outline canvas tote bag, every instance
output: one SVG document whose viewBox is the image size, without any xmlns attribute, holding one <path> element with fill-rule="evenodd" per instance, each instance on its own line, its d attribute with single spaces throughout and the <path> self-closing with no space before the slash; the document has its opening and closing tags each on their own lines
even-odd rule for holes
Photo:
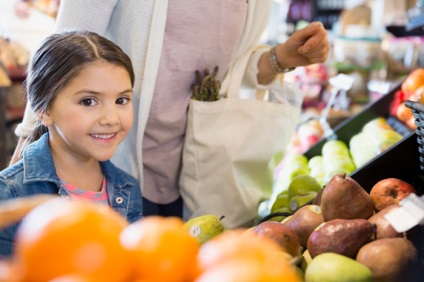
<svg viewBox="0 0 424 282">
<path fill-rule="evenodd" d="M 257 95 L 257 99 L 243 99 L 239 97 L 239 91 L 230 91 L 225 98 L 212 102 L 190 101 L 188 113 L 188 121 L 183 152 L 183 162 L 180 180 L 180 189 L 185 205 L 185 219 L 207 214 L 212 214 L 219 217 L 224 216 L 222 222 L 226 228 L 251 227 L 257 215 L 257 210 L 259 202 L 270 197 L 272 191 L 273 171 L 268 165 L 272 157 L 277 153 L 285 149 L 298 122 L 302 95 L 299 90 L 282 81 L 281 75 L 266 95 Z M 269 100 L 264 100 L 262 96 L 267 96 Z"/>
</svg>

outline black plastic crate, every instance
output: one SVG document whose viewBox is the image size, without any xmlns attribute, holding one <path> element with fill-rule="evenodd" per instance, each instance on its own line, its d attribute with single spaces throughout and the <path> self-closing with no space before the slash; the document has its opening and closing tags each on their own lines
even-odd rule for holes
<svg viewBox="0 0 424 282">
<path fill-rule="evenodd" d="M 390 106 L 394 98 L 397 91 L 401 88 L 401 81 L 393 86 L 388 93 L 372 103 L 366 106 L 357 114 L 345 120 L 333 128 L 334 134 L 326 138 L 323 138 L 303 154 L 309 159 L 317 155 L 321 155 L 322 148 L 327 141 L 333 139 L 337 139 L 343 141 L 348 145 L 351 138 L 360 132 L 366 123 L 378 117 L 384 117 L 389 125 L 396 131 L 404 137 L 404 138 L 410 135 L 413 131 L 395 117 L 390 115 Z"/>
<path fill-rule="evenodd" d="M 419 151 L 421 146 L 417 142 L 418 135 L 413 132 L 408 136 L 351 174 L 349 175 L 356 180 L 368 193 L 376 183 L 383 179 L 392 177 L 401 179 L 413 185 L 416 189 L 418 195 L 423 195 L 424 191 L 424 177 L 423 172 L 420 168 L 422 163 L 422 158 Z M 408 239 L 412 241 L 417 248 L 420 262 L 420 274 L 417 280 L 407 282 L 418 282 L 424 281 L 424 226 L 419 225 L 407 232 Z"/>
<path fill-rule="evenodd" d="M 350 176 L 358 182 L 368 193 L 379 180 L 392 177 L 401 179 L 413 185 L 419 194 L 424 194 L 424 177 L 420 168 L 420 164 L 419 147 L 417 141 L 417 134 L 413 132 L 393 146 L 371 160 L 367 163 L 350 174 Z"/>
<path fill-rule="evenodd" d="M 415 123 L 417 127 L 416 131 L 418 148 L 420 156 L 420 166 L 421 170 L 424 170 L 424 106 L 422 103 L 409 100 L 405 102 L 405 105 L 411 109 L 413 113 L 415 119 Z"/>
</svg>

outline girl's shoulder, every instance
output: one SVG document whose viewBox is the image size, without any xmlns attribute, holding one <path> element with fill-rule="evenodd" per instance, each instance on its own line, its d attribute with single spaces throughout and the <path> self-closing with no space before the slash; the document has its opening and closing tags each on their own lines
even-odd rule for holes
<svg viewBox="0 0 424 282">
<path fill-rule="evenodd" d="M 24 170 L 23 160 L 22 159 L 20 160 L 14 164 L 7 167 L 1 171 L 0 172 L 0 178 L 5 180 L 15 178 L 19 176 L 21 174 L 23 174 Z"/>
<path fill-rule="evenodd" d="M 23 183 L 24 173 L 24 168 L 22 160 L 21 160 L 16 163 L 4 169 L 0 173 L 0 200 L 6 200 L 18 196 L 16 191 L 19 191 L 18 187 L 21 187 Z"/>
</svg>

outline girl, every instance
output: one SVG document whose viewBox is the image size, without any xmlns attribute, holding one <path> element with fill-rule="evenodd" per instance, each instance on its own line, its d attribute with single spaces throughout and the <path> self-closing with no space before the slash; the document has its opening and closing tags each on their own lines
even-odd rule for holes
<svg viewBox="0 0 424 282">
<path fill-rule="evenodd" d="M 84 199 L 108 204 L 130 222 L 134 222 L 142 216 L 142 199 L 140 187 L 133 177 L 114 166 L 109 160 L 119 145 L 127 135 L 132 125 L 133 113 L 131 100 L 134 81 L 134 73 L 130 59 L 117 45 L 93 32 L 66 32 L 48 37 L 34 55 L 28 70 L 26 88 L 29 102 L 38 119 L 35 129 L 27 141 L 22 160 L 0 172 L 0 200 L 22 197 L 38 194 L 57 194 L 71 198 Z M 0 231 L 0 255 L 11 255 L 13 240 L 18 224 Z"/>
</svg>

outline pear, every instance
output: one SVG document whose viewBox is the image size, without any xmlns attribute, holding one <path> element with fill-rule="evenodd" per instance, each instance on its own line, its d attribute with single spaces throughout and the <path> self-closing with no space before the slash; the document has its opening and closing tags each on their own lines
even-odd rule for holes
<svg viewBox="0 0 424 282">
<path fill-rule="evenodd" d="M 272 204 L 270 212 L 273 213 L 280 212 L 284 212 L 291 213 L 289 208 L 289 204 L 288 191 L 286 190 L 277 195 L 277 196 Z"/>
<path fill-rule="evenodd" d="M 193 237 L 198 239 L 201 244 L 220 234 L 224 231 L 224 227 L 221 221 L 223 217 L 219 218 L 214 215 L 207 214 L 201 216 L 195 217 L 187 221 L 184 225 L 188 228 L 190 233 Z"/>
<path fill-rule="evenodd" d="M 374 205 L 370 196 L 359 183 L 349 176 L 345 174 L 337 174 L 332 177 L 325 187 L 322 194 L 320 204 L 323 216 L 325 221 L 329 221 L 335 219 L 369 219 L 374 213 Z"/>
<path fill-rule="evenodd" d="M 365 219 L 356 219 L 352 220 L 346 219 L 336 219 L 322 224 L 313 231 L 309 237 L 307 244 L 307 248 L 312 258 L 322 253 L 331 252 L 341 254 L 351 258 L 355 258 L 358 251 L 362 246 L 371 241 L 374 236 L 375 226 Z"/>
<path fill-rule="evenodd" d="M 388 212 L 394 208 L 398 207 L 400 206 L 396 204 L 387 207 L 380 211 L 376 213 L 368 219 L 371 223 L 376 225 L 376 239 L 404 237 L 406 236 L 406 233 L 400 233 L 395 230 L 385 217 L 385 216 Z"/>
<path fill-rule="evenodd" d="M 268 238 L 272 240 L 278 244 L 287 252 L 294 257 L 301 255 L 301 246 L 297 234 L 284 224 L 279 222 L 271 221 L 266 221 L 256 225 L 251 232 L 253 235 L 264 238 Z"/>
<path fill-rule="evenodd" d="M 308 250 L 306 249 L 303 253 L 301 259 L 300 265 L 301 269 L 305 272 L 307 268 L 311 262 L 312 261 L 312 257 L 310 255 Z"/>
<path fill-rule="evenodd" d="M 312 204 L 315 205 L 319 205 L 320 207 L 321 201 L 321 197 L 325 187 L 324 185 L 321 191 L 317 193 L 316 197 L 313 199 Z"/>
<path fill-rule="evenodd" d="M 331 253 L 323 253 L 312 259 L 305 272 L 305 281 L 312 282 L 369 282 L 373 281 L 372 272 L 365 266 L 351 258 L 339 254 Z"/>
<path fill-rule="evenodd" d="M 311 191 L 310 192 L 299 194 L 291 198 L 289 204 L 290 212 L 295 212 L 299 209 L 307 204 L 311 203 L 314 198 L 316 197 L 317 193 L 318 192 Z"/>
<path fill-rule="evenodd" d="M 403 238 L 386 238 L 373 241 L 363 246 L 359 251 L 357 255 L 356 260 L 369 268 L 373 272 L 374 281 L 379 282 L 384 281 L 388 282 L 407 281 L 417 281 L 420 269 L 418 257 L 418 252 L 416 248 L 410 240 Z"/>
<path fill-rule="evenodd" d="M 318 183 L 316 179 L 309 175 L 299 175 L 292 179 L 288 188 L 288 199 L 290 200 L 295 196 L 301 194 L 305 194 L 310 192 L 314 192 L 318 193 L 322 188 L 320 184 Z"/>
<path fill-rule="evenodd" d="M 306 249 L 308 239 L 310 235 L 314 230 L 317 227 L 323 222 L 323 218 L 320 207 L 317 205 L 306 205 L 298 210 L 291 216 L 285 221 L 283 223 L 296 233 L 298 235 L 299 241 L 303 248 Z"/>
</svg>

